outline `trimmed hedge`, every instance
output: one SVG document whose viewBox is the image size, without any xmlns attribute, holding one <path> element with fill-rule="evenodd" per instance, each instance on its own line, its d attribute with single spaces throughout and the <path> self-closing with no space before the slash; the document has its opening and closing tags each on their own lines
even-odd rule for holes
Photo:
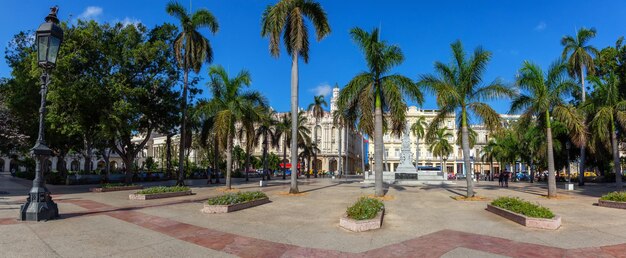
<svg viewBox="0 0 626 258">
<path fill-rule="evenodd" d="M 152 187 L 144 189 L 140 191 L 136 192 L 136 194 L 156 194 L 161 193 L 180 192 L 184 192 L 190 190 L 190 188 L 185 186 L 169 186 L 171 187 L 163 186 L 155 186 L 157 187 Z"/>
<path fill-rule="evenodd" d="M 600 199 L 602 200 L 620 202 L 626 202 L 626 191 L 617 191 L 602 195 Z"/>
<path fill-rule="evenodd" d="M 492 201 L 491 205 L 498 207 L 533 218 L 542 218 L 551 219 L 555 217 L 551 210 L 547 208 L 521 199 L 517 197 L 500 197 Z"/>
<path fill-rule="evenodd" d="M 253 191 L 251 192 L 246 192 L 230 193 L 223 195 L 210 198 L 206 201 L 208 205 L 230 205 L 248 202 L 260 199 L 267 198 L 266 194 L 260 191 Z"/>
<path fill-rule="evenodd" d="M 351 206 L 347 208 L 347 216 L 352 219 L 359 220 L 363 220 L 372 219 L 376 216 L 378 212 L 384 209 L 384 204 L 380 200 L 372 198 L 365 197 L 361 197 L 358 201 Z"/>
</svg>

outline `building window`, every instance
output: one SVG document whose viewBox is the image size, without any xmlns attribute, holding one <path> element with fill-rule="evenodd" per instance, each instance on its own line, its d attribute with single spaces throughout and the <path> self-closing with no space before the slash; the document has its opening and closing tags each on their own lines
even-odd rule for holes
<svg viewBox="0 0 626 258">
<path fill-rule="evenodd" d="M 389 156 L 389 150 L 387 149 L 385 149 L 384 153 L 386 158 L 387 157 Z"/>
</svg>

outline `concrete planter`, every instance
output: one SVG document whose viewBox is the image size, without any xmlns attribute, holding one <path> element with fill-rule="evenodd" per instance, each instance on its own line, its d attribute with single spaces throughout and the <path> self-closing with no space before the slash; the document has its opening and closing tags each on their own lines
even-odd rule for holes
<svg viewBox="0 0 626 258">
<path fill-rule="evenodd" d="M 191 190 L 187 190 L 189 191 L 177 192 L 162 193 L 152 194 L 130 194 L 129 197 L 130 200 L 145 200 L 156 199 L 174 197 L 183 196 L 192 194 Z"/>
<path fill-rule="evenodd" d="M 383 220 L 384 214 L 384 209 L 377 213 L 377 215 L 373 219 L 365 220 L 356 220 L 349 218 L 345 213 L 340 219 L 339 226 L 347 230 L 355 232 L 360 232 L 377 229 L 381 228 Z"/>
<path fill-rule="evenodd" d="M 498 215 L 513 221 L 519 224 L 527 227 L 543 229 L 547 229 L 554 230 L 559 228 L 561 224 L 561 217 L 557 215 L 552 219 L 537 218 L 533 218 L 529 217 L 510 211 L 488 204 L 487 210 Z"/>
<path fill-rule="evenodd" d="M 90 188 L 89 190 L 92 192 L 106 192 L 121 191 L 132 190 L 143 189 L 143 186 L 137 185 L 135 186 L 123 186 L 104 188 Z"/>
<path fill-rule="evenodd" d="M 605 200 L 598 200 L 598 205 L 604 207 L 614 208 L 621 209 L 626 209 L 626 202 L 620 202 Z"/>
<path fill-rule="evenodd" d="M 214 214 L 217 213 L 227 213 L 249 208 L 257 206 L 264 204 L 269 203 L 269 198 L 261 198 L 263 199 L 259 199 L 243 203 L 236 204 L 230 205 L 211 205 L 205 204 L 204 207 L 201 211 L 204 213 Z"/>
</svg>

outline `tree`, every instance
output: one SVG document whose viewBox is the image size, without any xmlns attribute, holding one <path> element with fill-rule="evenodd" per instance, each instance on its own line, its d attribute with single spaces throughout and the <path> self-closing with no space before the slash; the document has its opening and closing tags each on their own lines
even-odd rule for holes
<svg viewBox="0 0 626 258">
<path fill-rule="evenodd" d="M 214 34 L 218 31 L 219 27 L 218 22 L 211 12 L 205 9 L 200 9 L 191 14 L 187 12 L 183 5 L 177 2 L 169 2 L 166 7 L 166 12 L 170 15 L 178 19 L 181 24 L 182 30 L 173 43 L 175 55 L 178 65 L 183 71 L 183 89 L 181 107 L 182 116 L 181 121 L 181 139 L 186 139 L 186 117 L 187 105 L 188 75 L 192 69 L 197 75 L 199 73 L 203 63 L 211 63 L 213 58 L 213 51 L 208 39 L 197 30 L 201 28 L 207 28 Z M 179 177 L 177 183 L 179 185 L 184 185 L 184 162 L 179 162 Z M 181 140 L 179 151 L 179 160 L 183 160 L 185 155 L 185 142 Z"/>
<path fill-rule="evenodd" d="M 549 67 L 545 74 L 540 67 L 527 61 L 523 65 L 519 72 L 516 84 L 520 89 L 528 92 L 517 95 L 511 105 L 511 113 L 522 111 L 520 122 L 526 123 L 535 119 L 539 120 L 538 123 L 542 123 L 546 131 L 548 174 L 548 197 L 552 198 L 557 196 L 556 189 L 553 139 L 551 123 L 553 119 L 563 122 L 570 130 L 573 142 L 578 145 L 584 143 L 583 139 L 585 131 L 583 126 L 582 117 L 575 109 L 574 107 L 563 103 L 562 96 L 569 93 L 576 88 L 575 82 L 564 77 L 567 68 L 565 63 L 559 60 Z"/>
<path fill-rule="evenodd" d="M 429 146 L 429 150 L 435 157 L 440 157 L 442 162 L 441 167 L 442 172 L 445 172 L 444 157 L 448 157 L 453 150 L 452 146 L 447 139 L 453 136 L 453 134 L 449 132 L 447 127 L 437 129 L 432 138 L 428 139 Z"/>
<path fill-rule="evenodd" d="M 243 88 L 249 86 L 251 82 L 251 77 L 248 71 L 244 70 L 240 71 L 235 77 L 230 77 L 226 71 L 222 66 L 211 66 L 209 72 L 210 81 L 208 84 L 211 90 L 213 98 L 206 106 L 206 112 L 215 115 L 216 134 L 222 143 L 226 145 L 226 188 L 231 189 L 232 154 L 233 140 L 236 134 L 235 124 L 240 123 L 244 118 L 250 117 L 251 113 L 257 112 L 256 106 L 267 107 L 267 101 L 258 91 L 243 91 Z"/>
<path fill-rule="evenodd" d="M 412 124 L 410 128 L 411 132 L 415 135 L 416 139 L 416 149 L 415 166 L 419 166 L 420 143 L 420 138 L 424 137 L 425 135 L 425 129 L 427 126 L 427 124 L 424 116 L 419 116 L 416 121 Z"/>
<path fill-rule="evenodd" d="M 283 142 L 283 160 L 286 160 L 286 148 L 289 148 L 291 143 L 291 125 L 290 114 L 286 112 L 281 120 L 277 126 L 276 137 L 276 139 L 280 139 L 282 136 Z M 296 140 L 298 148 L 302 148 L 311 142 L 310 129 L 305 125 L 309 122 L 303 111 L 298 113 L 297 130 L 297 138 Z M 295 157 L 291 156 L 292 164 L 297 164 L 298 156 Z M 295 167 L 292 166 L 292 170 L 298 169 Z M 283 179 L 285 179 L 285 173 L 283 173 Z M 283 165 L 286 167 L 286 164 Z M 296 160 L 295 162 L 292 160 Z"/>
<path fill-rule="evenodd" d="M 283 165 L 282 174 L 283 178 L 281 179 L 285 180 L 286 178 L 286 168 L 287 170 L 286 161 L 286 150 L 288 145 L 290 141 L 288 136 L 290 132 L 291 128 L 290 114 L 286 113 L 282 115 L 276 126 L 276 136 L 279 140 L 282 136 L 283 142 L 282 141 L 283 151 L 283 158 L 281 162 Z"/>
<path fill-rule="evenodd" d="M 275 127 L 278 122 L 274 117 L 276 112 L 272 110 L 267 111 L 267 109 L 260 118 L 260 122 L 257 127 L 255 137 L 255 142 L 262 142 L 263 154 L 263 181 L 267 175 L 267 180 L 270 180 L 270 173 L 268 173 L 268 151 L 269 147 L 277 147 L 278 139 L 277 141 Z"/>
<path fill-rule="evenodd" d="M 493 160 L 496 159 L 498 153 L 497 149 L 498 147 L 496 142 L 494 139 L 490 139 L 485 146 L 481 149 L 481 153 L 480 153 L 482 161 L 483 160 L 488 160 L 490 164 L 490 179 L 493 180 L 494 171 Z"/>
<path fill-rule="evenodd" d="M 428 134 L 432 132 L 429 128 L 436 128 L 443 123 L 447 115 L 451 113 L 457 113 L 457 122 L 461 131 L 461 137 L 465 170 L 467 174 L 467 197 L 474 196 L 470 159 L 470 117 L 475 117 L 482 121 L 489 131 L 493 131 L 501 126 L 499 114 L 483 101 L 503 97 L 512 96 L 514 92 L 498 79 L 486 85 L 483 85 L 483 74 L 491 57 L 491 53 L 482 49 L 482 47 L 477 47 L 471 56 L 467 57 L 461 42 L 456 40 L 451 46 L 454 59 L 452 63 L 448 65 L 440 62 L 435 62 L 435 70 L 438 75 L 422 75 L 419 83 L 435 93 L 440 110 L 429 126 Z"/>
<path fill-rule="evenodd" d="M 607 148 L 610 147 L 613 158 L 613 169 L 615 174 L 616 184 L 618 188 L 622 188 L 622 175 L 619 154 L 617 134 L 618 129 L 624 130 L 626 127 L 626 100 L 619 98 L 619 80 L 616 75 L 611 74 L 605 82 L 596 77 L 591 77 L 589 82 L 594 86 L 594 90 L 591 103 L 594 115 L 591 124 L 591 128 L 594 134 Z"/>
<path fill-rule="evenodd" d="M 570 76 L 578 78 L 580 80 L 582 93 L 581 94 L 581 104 L 584 104 L 586 99 L 585 78 L 585 72 L 591 75 L 595 73 L 595 68 L 593 56 L 598 56 L 599 52 L 596 48 L 588 44 L 589 41 L 596 36 L 596 30 L 593 28 L 589 29 L 583 28 L 579 29 L 574 37 L 568 35 L 563 37 L 560 41 L 564 48 L 562 54 L 562 58 L 567 61 L 567 69 Z M 586 139 L 582 138 L 583 141 L 581 145 L 580 154 L 579 177 L 579 185 L 584 185 Z M 583 127 L 586 127 L 585 122 L 583 119 Z"/>
<path fill-rule="evenodd" d="M 415 83 L 409 78 L 399 74 L 392 74 L 391 70 L 396 66 L 402 63 L 404 59 L 401 49 L 395 45 L 390 45 L 385 41 L 380 41 L 379 30 L 374 28 L 371 33 L 358 28 L 353 28 L 350 32 L 351 37 L 363 53 L 367 64 L 367 70 L 356 75 L 340 93 L 337 106 L 350 112 L 358 115 L 358 129 L 373 137 L 375 142 L 375 196 L 384 196 L 382 179 L 383 167 L 383 129 L 384 125 L 383 112 L 393 134 L 400 135 L 406 125 L 406 114 L 407 106 L 404 100 L 403 95 L 421 104 L 423 100 L 422 94 Z"/>
<path fill-rule="evenodd" d="M 305 63 L 308 63 L 309 56 L 308 52 L 309 48 L 308 30 L 305 22 L 305 18 L 309 19 L 314 27 L 317 40 L 319 41 L 328 35 L 331 31 L 325 12 L 320 4 L 312 0 L 282 0 L 272 6 L 267 6 L 262 16 L 262 23 L 261 36 L 268 37 L 270 41 L 269 45 L 271 56 L 278 57 L 280 53 L 279 45 L 281 33 L 284 31 L 283 38 L 287 52 L 292 57 L 291 78 L 291 113 L 292 117 L 291 134 L 291 147 L 292 167 L 295 168 L 297 164 L 295 161 L 298 154 L 297 144 L 298 98 L 298 57 L 301 57 Z M 297 175 L 292 172 L 291 181 L 290 193 L 298 193 L 297 180 Z"/>
<path fill-rule="evenodd" d="M 324 110 L 323 107 L 328 105 L 326 101 L 325 100 L 323 95 L 318 95 L 320 96 L 314 96 L 314 101 L 308 106 L 308 110 L 312 113 L 314 118 L 315 118 L 314 133 L 314 142 L 319 145 L 317 133 L 317 128 L 319 120 L 319 119 L 323 118 L 324 114 Z M 314 155 L 314 167 L 313 165 L 314 172 L 314 176 L 317 177 L 317 152 L 315 152 Z"/>
<path fill-rule="evenodd" d="M 27 136 L 18 131 L 18 127 L 12 115 L 8 109 L 4 104 L 2 94 L 0 94 L 0 121 L 4 121 L 0 125 L 0 155 L 9 155 L 12 151 L 17 149 L 21 146 L 25 145 L 27 140 Z"/>
</svg>

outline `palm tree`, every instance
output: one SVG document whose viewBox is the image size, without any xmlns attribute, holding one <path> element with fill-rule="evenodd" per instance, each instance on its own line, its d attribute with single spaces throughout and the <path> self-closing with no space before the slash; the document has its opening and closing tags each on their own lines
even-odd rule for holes
<svg viewBox="0 0 626 258">
<path fill-rule="evenodd" d="M 490 139 L 487 143 L 481 150 L 481 160 L 488 160 L 490 163 L 490 179 L 493 180 L 494 170 L 493 163 L 494 157 L 495 159 L 498 153 L 497 150 L 498 147 L 496 142 L 494 139 Z"/>
<path fill-rule="evenodd" d="M 226 171 L 226 188 L 230 190 L 231 186 L 232 154 L 233 142 L 236 132 L 235 125 L 242 120 L 251 116 L 260 109 L 256 107 L 267 107 L 267 101 L 258 91 L 243 91 L 243 88 L 249 86 L 251 82 L 250 74 L 246 70 L 242 70 L 237 76 L 231 78 L 222 66 L 211 66 L 209 72 L 210 79 L 209 86 L 212 92 L 213 99 L 208 104 L 206 108 L 208 112 L 215 114 L 215 123 L 217 136 L 222 139 L 226 146 L 226 156 L 227 160 Z M 257 114 L 254 116 L 259 116 L 262 114 Z"/>
<path fill-rule="evenodd" d="M 448 157 L 453 150 L 452 146 L 447 139 L 453 136 L 453 134 L 449 132 L 447 127 L 437 129 L 432 138 L 428 138 L 429 146 L 429 151 L 435 156 L 441 158 L 441 164 L 442 174 L 445 170 L 444 157 Z"/>
<path fill-rule="evenodd" d="M 255 137 L 255 142 L 262 142 L 263 154 L 263 181 L 267 175 L 267 180 L 270 180 L 270 173 L 266 170 L 268 169 L 267 158 L 268 151 L 269 147 L 276 147 L 278 142 L 276 135 L 276 130 L 275 128 L 278 122 L 274 117 L 276 112 L 272 110 L 268 110 L 270 111 L 265 111 L 261 117 L 260 122 L 257 127 Z"/>
<path fill-rule="evenodd" d="M 420 116 L 411 126 L 410 130 L 415 135 L 416 139 L 416 150 L 415 165 L 419 167 L 420 142 L 420 138 L 424 137 L 425 135 L 425 129 L 427 126 L 427 124 L 424 116 Z"/>
<path fill-rule="evenodd" d="M 291 127 L 290 114 L 286 113 L 281 116 L 281 118 L 276 126 L 276 136 L 278 139 L 282 138 L 283 140 L 282 144 L 283 148 L 283 158 L 281 162 L 283 165 L 282 172 L 283 178 L 281 179 L 285 180 L 286 178 L 286 151 L 289 140 L 288 134 L 290 133 Z"/>
<path fill-rule="evenodd" d="M 166 7 L 166 12 L 170 15 L 176 17 L 181 23 L 182 30 L 176 38 L 174 42 L 174 49 L 178 65 L 184 72 L 181 108 L 182 115 L 181 124 L 181 139 L 187 139 L 186 136 L 186 121 L 188 78 L 189 71 L 193 69 L 196 74 L 199 73 L 203 63 L 212 63 L 213 53 L 209 40 L 202 35 L 197 29 L 206 27 L 213 33 L 217 32 L 219 27 L 216 18 L 207 9 L 199 9 L 191 15 L 179 2 L 169 2 Z M 184 185 L 184 162 L 179 162 L 179 176 L 177 184 Z M 184 160 L 185 150 L 185 141 L 181 140 L 179 150 L 179 161 Z"/>
<path fill-rule="evenodd" d="M 314 133 L 314 142 L 319 145 L 317 134 L 317 127 L 319 120 L 319 119 L 323 118 L 324 114 L 324 110 L 323 107 L 328 105 L 326 101 L 325 100 L 323 95 L 318 95 L 320 96 L 314 96 L 314 101 L 308 106 L 308 110 L 312 113 L 314 118 L 315 118 Z M 317 152 L 315 152 L 314 155 L 314 167 L 313 165 L 314 172 L 314 176 L 317 177 Z"/>
<path fill-rule="evenodd" d="M 428 134 L 432 132 L 429 128 L 437 128 L 445 120 L 447 115 L 456 111 L 461 132 L 461 137 L 465 170 L 467 174 L 467 197 L 474 196 L 473 185 L 470 163 L 470 133 L 469 118 L 473 116 L 483 121 L 489 132 L 501 127 L 499 114 L 483 101 L 513 95 L 512 91 L 498 79 L 486 85 L 482 85 L 482 76 L 491 57 L 491 53 L 478 46 L 474 51 L 473 55 L 467 58 L 460 41 L 456 41 L 451 46 L 454 59 L 450 66 L 440 62 L 435 62 L 435 70 L 438 75 L 425 75 L 421 76 L 420 84 L 426 86 L 435 93 L 440 110 L 429 126 Z"/>
<path fill-rule="evenodd" d="M 612 147 L 612 152 L 614 165 L 613 167 L 616 179 L 616 184 L 618 188 L 622 188 L 622 175 L 619 155 L 617 135 L 618 125 L 622 130 L 626 129 L 626 100 L 619 98 L 619 78 L 615 75 L 610 73 L 605 82 L 596 77 L 591 77 L 590 81 L 595 90 L 592 94 L 592 101 L 593 109 L 595 114 L 591 123 L 591 128 L 598 139 L 608 147 Z"/>
<path fill-rule="evenodd" d="M 290 148 L 291 138 L 291 124 L 290 113 L 285 113 L 279 122 L 276 127 L 276 138 L 279 139 L 282 137 L 283 141 L 283 161 L 286 160 L 286 148 Z M 311 141 L 310 134 L 310 129 L 306 125 L 308 122 L 304 112 L 298 112 L 297 133 L 297 147 L 301 148 Z M 297 160 L 297 157 L 295 158 L 292 157 L 292 165 L 294 159 Z M 283 179 L 286 179 L 284 171 L 283 173 Z M 292 170 L 298 168 L 296 167 L 292 167 Z M 286 164 L 284 164 L 285 169 L 286 171 Z"/>
<path fill-rule="evenodd" d="M 301 57 L 305 63 L 308 63 L 309 55 L 309 46 L 308 31 L 305 22 L 306 17 L 312 22 L 315 32 L 317 40 L 320 41 L 329 34 L 331 30 L 328 22 L 327 15 L 320 4 L 312 0 L 280 0 L 277 4 L 267 7 L 262 16 L 262 23 L 261 36 L 268 37 L 270 41 L 269 45 L 271 56 L 278 57 L 280 53 L 279 45 L 281 34 L 285 43 L 285 47 L 292 59 L 291 76 L 291 113 L 292 117 L 291 136 L 291 147 L 292 167 L 296 167 L 295 159 L 298 155 L 297 143 L 298 99 L 298 57 Z M 298 193 L 297 176 L 292 172 L 291 181 L 290 193 Z"/>
<path fill-rule="evenodd" d="M 263 113 L 264 107 L 260 106 L 255 108 L 262 109 L 257 112 L 250 112 L 245 114 L 247 117 L 241 121 L 241 125 L 237 134 L 239 139 L 241 140 L 245 139 L 245 151 L 246 155 L 245 166 L 245 180 L 249 182 L 248 170 L 249 172 L 251 162 L 250 161 L 253 149 L 256 145 L 255 136 L 255 130 L 254 126 L 258 121 L 259 117 L 255 114 Z"/>
<path fill-rule="evenodd" d="M 548 197 L 556 197 L 556 191 L 554 153 L 552 130 L 552 120 L 558 120 L 564 123 L 570 130 L 573 142 L 578 145 L 583 143 L 584 128 L 581 115 L 577 113 L 573 106 L 565 105 L 561 97 L 570 92 L 577 87 L 575 82 L 565 77 L 566 68 L 566 64 L 559 60 L 552 64 L 545 74 L 537 65 L 526 61 L 520 70 L 516 83 L 521 90 L 526 90 L 528 93 L 522 93 L 513 100 L 511 107 L 511 113 L 523 111 L 519 122 L 526 123 L 535 119 L 540 119 L 537 124 L 542 124 L 546 131 L 548 174 Z"/>
<path fill-rule="evenodd" d="M 585 78 L 585 70 L 589 75 L 593 75 L 595 72 L 594 56 L 599 56 L 599 51 L 594 47 L 588 44 L 589 41 L 596 36 L 596 31 L 593 27 L 592 29 L 580 28 L 574 37 L 568 35 L 561 38 L 561 43 L 564 47 L 562 54 L 562 58 L 568 62 L 568 72 L 570 76 L 579 78 L 581 85 L 582 94 L 581 97 L 581 103 L 584 104 L 586 99 Z M 580 154 L 579 177 L 579 184 L 580 186 L 584 185 L 584 180 L 586 140 L 584 137 L 581 147 Z M 582 127 L 587 127 L 584 123 Z"/>
<path fill-rule="evenodd" d="M 339 106 L 348 110 L 353 110 L 353 114 L 358 114 L 358 129 L 374 138 L 375 156 L 375 196 L 384 196 L 382 179 L 383 167 L 383 128 L 389 123 L 392 133 L 399 136 L 406 125 L 406 114 L 407 106 L 403 97 L 406 96 L 420 104 L 424 101 L 422 93 L 411 79 L 399 74 L 391 74 L 391 69 L 403 62 L 404 58 L 400 48 L 395 45 L 390 45 L 385 41 L 379 41 L 379 29 L 373 29 L 371 33 L 365 31 L 359 28 L 353 28 L 350 32 L 351 37 L 364 54 L 367 66 L 367 70 L 356 75 L 340 93 L 338 101 Z M 385 121 L 382 117 L 385 112 Z"/>
</svg>

